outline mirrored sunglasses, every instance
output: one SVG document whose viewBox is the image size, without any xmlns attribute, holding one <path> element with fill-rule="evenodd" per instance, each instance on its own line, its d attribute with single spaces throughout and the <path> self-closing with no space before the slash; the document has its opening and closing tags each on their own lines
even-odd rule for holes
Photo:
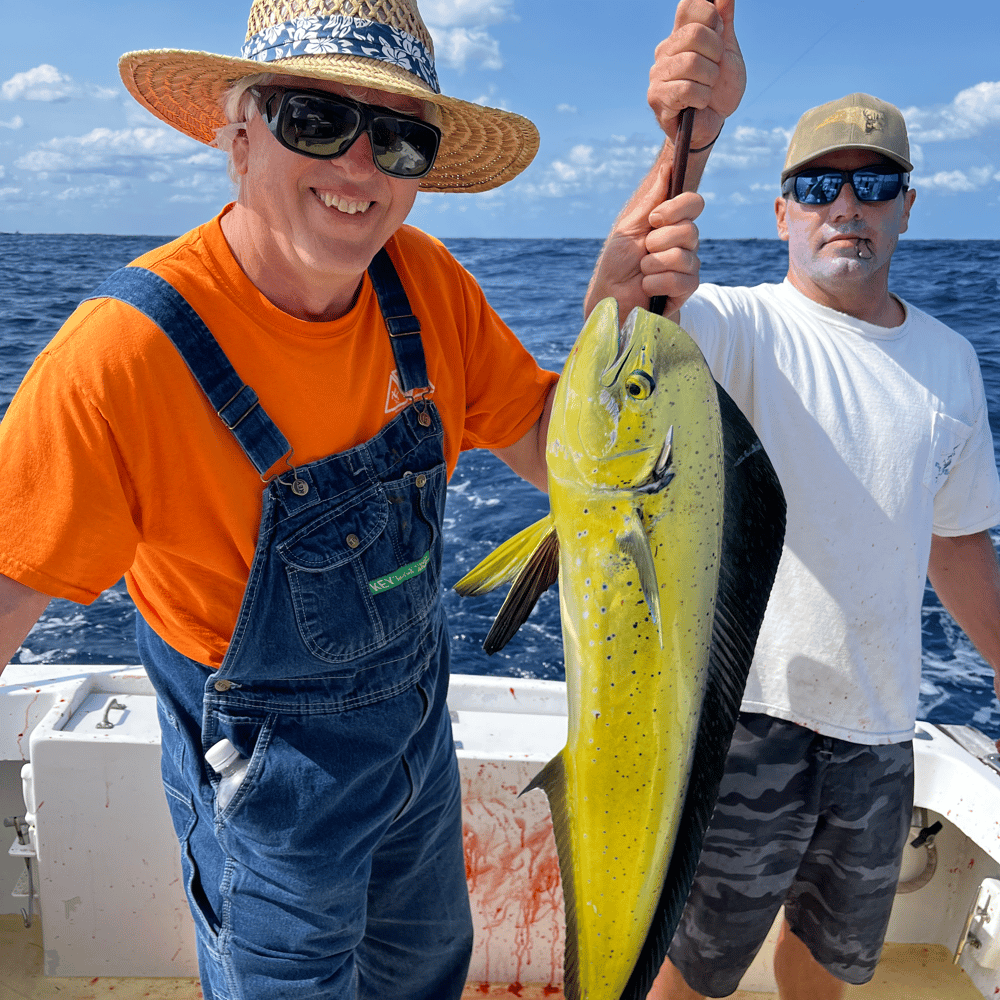
<svg viewBox="0 0 1000 1000">
<path fill-rule="evenodd" d="M 862 202 L 883 202 L 892 200 L 909 185 L 909 174 L 899 170 L 870 167 L 862 167 L 849 171 L 818 167 L 805 170 L 786 179 L 782 186 L 782 195 L 787 198 L 791 194 L 798 203 L 813 205 L 824 205 L 833 202 L 838 196 L 845 182 L 849 182 L 858 200 Z"/>
<path fill-rule="evenodd" d="M 299 90 L 265 86 L 250 88 L 264 121 L 279 143 L 293 151 L 312 158 L 329 159 L 342 156 L 363 132 L 368 134 L 376 167 L 389 176 L 420 179 L 432 169 L 440 145 L 441 131 L 433 125 L 391 109 L 364 104 L 323 91 Z"/>
</svg>

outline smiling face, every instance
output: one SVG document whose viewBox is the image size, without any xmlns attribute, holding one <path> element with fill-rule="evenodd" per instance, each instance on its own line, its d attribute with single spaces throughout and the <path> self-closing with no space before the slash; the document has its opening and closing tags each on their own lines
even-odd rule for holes
<svg viewBox="0 0 1000 1000">
<path fill-rule="evenodd" d="M 406 219 L 418 191 L 420 180 L 391 177 L 376 169 L 368 136 L 362 134 L 340 158 L 324 160 L 303 156 L 280 145 L 259 114 L 252 113 L 244 132 L 234 141 L 233 162 L 241 181 L 237 207 L 223 219 L 224 232 L 243 270 L 270 301 L 291 314 L 308 319 L 331 319 L 349 310 L 364 273 L 375 254 Z M 423 113 L 420 102 L 399 95 L 371 90 L 362 91 L 327 81 L 277 78 L 277 85 L 327 91 L 419 116 Z"/>
<path fill-rule="evenodd" d="M 891 258 L 901 234 L 906 231 L 915 194 L 912 189 L 902 191 L 892 202 L 859 202 L 849 182 L 844 184 L 836 199 L 827 205 L 800 205 L 793 197 L 776 199 L 777 234 L 789 244 L 789 281 L 808 298 L 872 322 L 880 320 L 862 314 L 866 300 L 876 311 L 888 308 L 888 274 Z M 818 157 L 802 167 L 829 167 L 844 170 L 890 163 L 878 153 L 855 150 L 841 150 Z"/>
</svg>

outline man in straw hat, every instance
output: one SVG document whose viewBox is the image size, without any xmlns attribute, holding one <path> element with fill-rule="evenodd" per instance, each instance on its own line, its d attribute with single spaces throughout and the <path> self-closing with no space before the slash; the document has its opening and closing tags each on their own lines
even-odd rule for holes
<svg viewBox="0 0 1000 1000">
<path fill-rule="evenodd" d="M 418 191 L 479 191 L 494 188 L 522 172 L 538 148 L 537 130 L 520 116 L 445 97 L 439 92 L 430 37 L 412 0 L 254 0 L 241 57 L 164 50 L 128 53 L 119 64 L 127 89 L 152 113 L 198 141 L 228 147 L 239 197 L 215 219 L 116 273 L 79 307 L 30 370 L 0 429 L 0 662 L 6 663 L 52 595 L 87 603 L 124 574 L 140 613 L 137 644 L 160 703 L 163 774 L 196 926 L 203 992 L 213 998 L 455 998 L 463 992 L 472 936 L 463 854 L 458 774 L 447 708 L 448 644 L 440 581 L 445 486 L 462 449 L 486 447 L 543 489 L 547 401 L 557 376 L 541 370 L 485 301 L 479 287 L 438 242 L 403 224 Z M 219 782 L 232 757 L 242 781 Z"/>
<path fill-rule="evenodd" d="M 759 638 L 723 785 L 687 907 L 651 997 L 676 999 L 732 994 L 785 904 L 774 969 L 782 1000 L 830 1000 L 844 995 L 845 984 L 869 981 L 880 953 L 911 820 L 914 724 L 920 683 L 922 595 L 927 574 L 943 602 L 994 669 L 1000 673 L 1000 573 L 988 529 L 1000 522 L 1000 492 L 982 382 L 974 350 L 964 338 L 888 291 L 889 264 L 915 200 L 905 122 L 896 107 L 863 93 L 852 94 L 805 112 L 792 135 L 775 205 L 778 235 L 789 244 L 785 282 L 738 289 L 697 284 L 697 216 L 704 204 L 694 189 L 726 118 L 741 99 L 746 76 L 733 26 L 734 0 L 681 0 L 673 34 L 657 50 L 648 99 L 668 137 L 662 155 L 616 222 L 594 275 L 587 309 L 610 291 L 624 311 L 661 294 L 758 432 L 783 485 L 788 505 L 785 547 Z M 686 192 L 665 203 L 681 109 L 695 107 Z"/>
</svg>

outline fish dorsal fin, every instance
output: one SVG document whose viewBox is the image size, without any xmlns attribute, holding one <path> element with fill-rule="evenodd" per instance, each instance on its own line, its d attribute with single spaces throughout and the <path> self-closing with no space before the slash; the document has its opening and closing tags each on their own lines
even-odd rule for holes
<svg viewBox="0 0 1000 1000">
<path fill-rule="evenodd" d="M 550 513 L 538 521 L 522 530 L 501 544 L 454 585 L 454 590 L 462 596 L 474 596 L 490 592 L 497 587 L 514 579 L 521 571 L 544 537 L 552 531 L 554 522 Z"/>
<path fill-rule="evenodd" d="M 556 532 L 553 526 L 533 551 L 515 580 L 483 644 L 483 648 L 489 656 L 502 649 L 527 619 L 541 595 L 558 579 L 559 567 L 559 546 Z"/>
<path fill-rule="evenodd" d="M 782 551 L 785 523 L 785 499 L 774 470 L 754 430 L 725 390 L 717 385 L 725 453 L 724 516 L 720 571 L 707 680 L 695 743 L 692 771 L 700 780 L 689 782 L 678 831 L 653 925 L 620 1000 L 644 1000 L 661 966 L 693 882 L 706 829 L 714 807 L 756 642 Z"/>
<path fill-rule="evenodd" d="M 641 588 L 649 613 L 650 617 L 657 627 L 661 650 L 663 646 L 663 640 L 659 600 L 659 590 L 654 560 L 648 537 L 641 525 L 641 516 L 637 510 L 635 526 L 617 539 L 619 550 L 633 561 L 637 569 Z"/>
</svg>

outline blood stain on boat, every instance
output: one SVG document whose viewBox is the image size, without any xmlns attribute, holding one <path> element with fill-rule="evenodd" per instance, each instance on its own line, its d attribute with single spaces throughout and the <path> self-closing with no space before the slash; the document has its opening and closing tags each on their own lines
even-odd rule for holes
<svg viewBox="0 0 1000 1000">
<path fill-rule="evenodd" d="M 539 817 L 537 804 L 518 798 L 518 787 L 502 781 L 503 770 L 497 768 L 494 780 L 490 782 L 489 765 L 482 765 L 477 790 L 466 780 L 463 801 L 466 872 L 477 930 L 477 946 L 484 949 L 483 978 L 487 983 L 513 979 L 513 995 L 521 996 L 522 982 L 560 981 L 563 940 L 562 897 L 557 855 L 549 816 Z M 507 967 L 500 969 L 500 960 L 507 959 Z M 491 786 L 484 796 L 480 791 Z"/>
</svg>

